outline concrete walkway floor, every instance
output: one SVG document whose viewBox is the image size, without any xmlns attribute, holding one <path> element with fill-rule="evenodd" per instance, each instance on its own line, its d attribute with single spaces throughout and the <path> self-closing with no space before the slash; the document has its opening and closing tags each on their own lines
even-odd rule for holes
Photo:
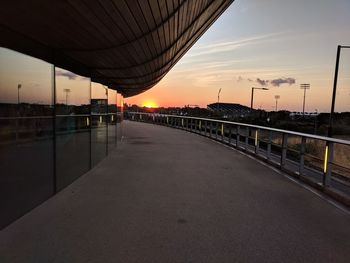
<svg viewBox="0 0 350 263">
<path fill-rule="evenodd" d="M 126 137 L 123 143 L 95 168 L 52 198 L 0 232 L 0 262 L 138 262 L 350 262 L 350 216 L 321 198 L 266 166 L 236 151 L 205 138 L 179 130 L 135 122 L 125 122 Z"/>
</svg>

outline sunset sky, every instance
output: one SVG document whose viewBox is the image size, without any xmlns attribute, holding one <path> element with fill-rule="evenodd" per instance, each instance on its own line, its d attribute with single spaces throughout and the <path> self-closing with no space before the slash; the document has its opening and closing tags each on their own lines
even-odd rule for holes
<svg viewBox="0 0 350 263">
<path fill-rule="evenodd" d="M 271 111 L 275 103 L 274 96 L 280 94 L 279 109 L 284 109 L 301 111 L 303 92 L 300 88 L 300 83 L 310 83 L 311 89 L 307 91 L 306 100 L 306 111 L 312 111 L 316 110 L 327 112 L 330 108 L 337 44 L 350 45 L 350 0 L 344 0 L 263 0 L 236 0 L 174 67 L 159 84 L 145 93 L 126 99 L 126 103 L 140 105 L 151 104 L 161 106 L 183 106 L 189 104 L 195 104 L 205 107 L 210 103 L 216 102 L 218 90 L 222 88 L 220 102 L 229 102 L 250 105 L 251 87 L 267 87 L 268 91 L 256 90 L 254 98 L 254 107 Z M 350 111 L 350 49 L 342 49 L 336 109 L 338 111 Z"/>
<path fill-rule="evenodd" d="M 278 108 L 294 111 L 302 111 L 303 90 L 300 89 L 300 84 L 308 82 L 311 86 L 306 95 L 306 111 L 330 112 L 337 44 L 350 45 L 350 0 L 236 0 L 226 11 L 158 84 L 147 92 L 124 100 L 129 104 L 166 107 L 173 106 L 198 105 L 202 107 L 217 101 L 217 92 L 221 89 L 220 102 L 238 103 L 250 106 L 251 87 L 264 87 L 270 90 L 255 90 L 254 107 L 270 111 L 274 109 L 275 102 L 274 95 L 280 95 Z M 0 102 L 16 102 L 19 82 L 22 86 L 20 93 L 20 102 L 51 103 L 52 99 L 51 81 L 52 66 L 45 62 L 1 47 L 0 52 L 0 89 L 1 95 Z M 57 68 L 57 103 L 64 103 L 66 99 L 65 89 L 69 88 L 69 103 L 86 104 L 89 100 L 89 80 Z M 350 49 L 342 49 L 336 105 L 336 111 L 350 111 Z M 105 97 L 105 90 L 101 85 L 95 84 L 91 87 L 93 97 Z"/>
</svg>

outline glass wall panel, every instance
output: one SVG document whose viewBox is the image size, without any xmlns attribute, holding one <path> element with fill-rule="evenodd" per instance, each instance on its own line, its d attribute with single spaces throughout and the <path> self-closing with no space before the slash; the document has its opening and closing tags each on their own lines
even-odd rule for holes
<svg viewBox="0 0 350 263">
<path fill-rule="evenodd" d="M 79 76 L 71 72 L 56 67 L 56 127 L 56 167 L 57 189 L 60 190 L 72 182 L 90 169 L 90 94 L 90 79 Z"/>
<path fill-rule="evenodd" d="M 97 83 L 91 82 L 91 154 L 92 166 L 94 166 L 104 158 L 107 154 L 108 149 L 107 146 L 108 130 L 107 130 L 108 96 L 108 88 L 102 85 Z"/>
<path fill-rule="evenodd" d="M 117 93 L 117 141 L 121 141 L 123 133 L 123 125 L 122 127 L 123 115 L 124 114 L 123 111 L 124 105 L 123 96 L 119 93 Z"/>
<path fill-rule="evenodd" d="M 0 48 L 0 173 L 0 228 L 5 226 L 54 194 L 53 167 L 53 65 L 42 61 L 4 48 Z"/>
<path fill-rule="evenodd" d="M 116 146 L 117 142 L 117 132 L 116 128 L 117 118 L 117 92 L 114 90 L 108 89 L 108 119 L 107 117 L 108 125 L 108 150 L 111 150 Z"/>
</svg>

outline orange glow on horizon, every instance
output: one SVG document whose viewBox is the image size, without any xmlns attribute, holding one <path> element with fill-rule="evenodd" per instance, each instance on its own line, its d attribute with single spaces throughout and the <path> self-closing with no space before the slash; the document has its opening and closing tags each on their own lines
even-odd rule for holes
<svg viewBox="0 0 350 263">
<path fill-rule="evenodd" d="M 145 101 L 142 105 L 143 107 L 152 108 L 158 108 L 159 106 L 155 102 L 151 100 L 149 100 Z"/>
</svg>

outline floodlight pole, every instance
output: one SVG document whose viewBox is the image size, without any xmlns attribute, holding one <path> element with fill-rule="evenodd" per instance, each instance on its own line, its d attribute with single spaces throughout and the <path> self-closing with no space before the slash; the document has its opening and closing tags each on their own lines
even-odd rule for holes
<svg viewBox="0 0 350 263">
<path fill-rule="evenodd" d="M 344 46 L 338 45 L 337 48 L 336 63 L 335 67 L 335 71 L 333 87 L 332 101 L 330 114 L 328 132 L 328 136 L 331 137 L 333 136 L 333 122 L 335 105 L 336 93 L 338 76 L 339 64 L 341 49 L 342 48 L 350 48 L 350 46 Z"/>
<path fill-rule="evenodd" d="M 22 86 L 21 84 L 18 84 L 18 88 L 17 86 L 18 90 L 18 103 L 17 103 L 19 106 L 20 102 L 20 90 Z"/>
<path fill-rule="evenodd" d="M 279 99 L 276 99 L 275 106 L 275 110 L 277 113 L 278 100 Z"/>
<path fill-rule="evenodd" d="M 66 94 L 66 106 L 68 106 L 68 93 L 72 90 L 68 89 L 64 89 L 64 91 Z"/>
<path fill-rule="evenodd" d="M 310 84 L 300 84 L 300 88 L 303 89 L 304 89 L 303 105 L 303 118 L 305 115 L 305 103 L 306 93 L 306 89 L 309 89 L 310 88 Z"/>
<path fill-rule="evenodd" d="M 278 100 L 280 97 L 280 95 L 275 95 L 275 101 L 276 99 L 275 106 L 275 110 L 277 113 Z"/>
</svg>

